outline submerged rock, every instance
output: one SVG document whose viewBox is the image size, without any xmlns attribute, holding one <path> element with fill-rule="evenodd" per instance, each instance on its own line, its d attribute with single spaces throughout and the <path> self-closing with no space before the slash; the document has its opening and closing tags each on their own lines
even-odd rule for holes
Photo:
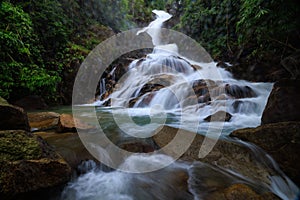
<svg viewBox="0 0 300 200">
<path fill-rule="evenodd" d="M 232 116 L 231 114 L 224 111 L 217 111 L 217 112 L 211 115 L 210 115 L 203 120 L 209 122 L 214 121 L 219 121 L 226 122 L 230 121 L 230 120 Z"/>
<path fill-rule="evenodd" d="M 300 91 L 299 87 L 300 83 L 300 80 L 282 80 L 275 83 L 272 90 L 270 95 L 266 106 L 262 116 L 262 124 L 266 124 L 271 123 L 287 121 L 300 121 L 300 117 L 299 113 L 300 107 Z"/>
<path fill-rule="evenodd" d="M 223 139 L 215 140 L 206 138 L 202 135 L 183 130 L 166 126 L 165 126 L 157 132 L 153 137 L 153 139 L 157 145 L 162 148 L 168 144 L 168 155 L 176 155 L 179 147 L 179 145 L 170 146 L 169 144 L 172 139 L 177 135 L 179 130 L 180 130 L 180 134 L 186 137 L 194 137 L 194 140 L 180 158 L 181 159 L 187 161 L 199 161 L 210 164 L 230 170 L 239 174 L 255 182 L 260 183 L 263 188 L 270 183 L 270 177 L 274 172 L 269 168 L 261 164 L 257 161 L 256 156 L 247 146 L 232 141 L 228 141 Z M 209 142 L 216 143 L 209 153 L 204 157 L 203 156 L 199 157 L 199 152 L 202 145 L 204 139 L 209 140 Z M 209 150 L 208 146 L 204 151 Z M 202 151 L 201 155 L 204 153 Z"/>
<path fill-rule="evenodd" d="M 61 114 L 59 118 L 57 132 L 63 133 L 64 132 L 76 132 L 76 128 L 79 129 L 87 130 L 88 129 L 93 129 L 94 127 L 85 123 L 84 123 L 78 119 L 77 118 L 73 118 L 73 116 L 69 114 Z"/>
<path fill-rule="evenodd" d="M 28 121 L 27 115 L 22 108 L 15 106 L 11 105 L 6 101 L 0 97 L 1 98 L 0 105 L 0 130 L 24 130 L 29 131 L 30 129 Z"/>
<path fill-rule="evenodd" d="M 155 150 L 152 146 L 148 144 L 143 142 L 134 141 L 132 142 L 126 142 L 119 145 L 120 147 L 121 148 L 127 151 L 137 153 L 146 153 L 153 152 Z"/>
<path fill-rule="evenodd" d="M 46 130 L 53 129 L 57 127 L 60 114 L 53 112 L 41 112 L 39 113 L 28 113 L 28 116 L 29 124 L 31 128 L 31 130 Z"/>
<path fill-rule="evenodd" d="M 243 98 L 247 98 L 256 97 L 256 95 L 252 88 L 248 86 L 244 86 L 234 85 L 226 84 L 225 86 L 225 90 L 226 94 L 234 98 L 238 99 Z"/>
<path fill-rule="evenodd" d="M 42 139 L 28 132 L 20 130 L 11 130 L 7 131 L 0 131 L 0 166 L 1 164 L 0 173 L 0 195 L 1 199 L 9 199 L 21 194 L 37 191 L 43 189 L 55 187 L 66 183 L 69 179 L 71 174 L 71 170 L 68 164 Z"/>
<path fill-rule="evenodd" d="M 54 147 L 55 151 L 61 155 L 66 162 L 74 169 L 76 169 L 79 164 L 83 161 L 88 160 L 95 160 L 95 159 L 88 151 L 82 143 L 77 133 L 72 133 L 70 132 L 62 134 L 53 132 L 35 132 L 35 134 L 40 136 L 52 146 Z"/>
<path fill-rule="evenodd" d="M 281 169 L 300 187 L 300 171 L 299 173 L 300 165 L 300 156 L 299 152 L 300 146 L 300 122 L 282 122 L 280 123 L 276 123 L 263 125 L 256 128 L 249 128 L 237 130 L 230 134 L 231 137 L 236 137 L 242 140 L 253 143 L 262 148 L 275 159 L 278 163 Z"/>
</svg>

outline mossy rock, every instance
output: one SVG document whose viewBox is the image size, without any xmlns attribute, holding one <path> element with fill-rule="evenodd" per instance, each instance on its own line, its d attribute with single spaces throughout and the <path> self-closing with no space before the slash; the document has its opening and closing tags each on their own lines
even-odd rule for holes
<svg viewBox="0 0 300 200">
<path fill-rule="evenodd" d="M 3 161 L 13 161 L 27 159 L 40 159 L 42 155 L 42 150 L 39 143 L 33 135 L 24 131 L 18 130 L 14 131 L 10 130 L 6 131 L 0 131 L 0 160 Z"/>
<path fill-rule="evenodd" d="M 71 173 L 71 167 L 54 151 L 52 147 L 47 144 L 42 138 L 31 133 L 21 130 L 7 130 L 5 131 L 0 131 L 0 199 L 12 199 L 18 195 L 22 195 L 30 192 L 34 192 L 43 189 L 47 189 L 65 184 L 69 180 Z"/>
</svg>

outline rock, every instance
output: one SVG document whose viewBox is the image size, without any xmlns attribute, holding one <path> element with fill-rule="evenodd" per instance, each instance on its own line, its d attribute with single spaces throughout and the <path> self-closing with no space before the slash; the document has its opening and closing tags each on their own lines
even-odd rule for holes
<svg viewBox="0 0 300 200">
<path fill-rule="evenodd" d="M 193 86 L 192 87 L 195 93 L 195 94 L 198 98 L 199 103 L 204 103 L 210 101 L 212 100 L 210 99 L 219 100 L 225 100 L 229 98 L 232 99 L 248 98 L 252 97 L 256 97 L 256 95 L 254 91 L 248 86 L 242 86 L 226 84 L 224 87 L 221 82 L 217 82 L 207 79 L 208 80 L 202 79 L 200 79 L 193 82 Z"/>
<path fill-rule="evenodd" d="M 221 199 L 228 200 L 273 200 L 280 200 L 280 198 L 269 192 L 263 193 L 264 194 L 259 194 L 256 192 L 250 187 L 244 184 L 238 183 L 236 183 L 223 190 L 221 193 L 216 193 L 208 198 L 206 199 L 214 199 L 223 200 Z"/>
<path fill-rule="evenodd" d="M 5 100 L 1 98 L 0 105 L 0 130 L 24 130 L 29 131 L 30 129 L 28 121 L 27 115 L 22 108 L 16 107 L 18 106 L 13 106 L 9 104 Z"/>
<path fill-rule="evenodd" d="M 175 137 L 181 136 L 180 142 L 184 142 L 187 138 L 195 137 L 193 141 L 187 149 L 179 158 L 185 161 L 199 161 L 213 165 L 219 166 L 237 173 L 258 183 L 263 183 L 270 184 L 270 180 L 269 178 L 270 174 L 275 173 L 271 169 L 259 164 L 253 152 L 246 146 L 239 143 L 234 142 L 226 140 L 219 139 L 218 141 L 211 139 L 206 138 L 202 135 L 179 129 L 165 126 L 163 128 L 156 132 L 154 136 L 152 137 L 155 143 L 161 148 L 167 145 L 168 150 L 167 154 L 171 156 L 176 156 L 179 148 L 181 147 L 180 144 L 176 144 L 170 145 L 170 141 Z M 209 146 L 201 152 L 201 157 L 199 157 L 199 151 L 204 139 L 209 140 L 205 142 L 217 142 L 212 149 L 204 158 L 203 156 L 205 151 L 209 150 Z M 181 148 L 186 148 L 185 146 Z M 177 132 L 180 130 L 180 133 Z"/>
<path fill-rule="evenodd" d="M 256 103 L 251 101 L 247 101 L 235 100 L 232 104 L 234 114 L 235 113 L 250 113 L 255 111 L 253 110 L 257 110 L 257 109 L 259 106 L 260 105 Z"/>
<path fill-rule="evenodd" d="M 234 200 L 247 199 L 259 199 L 259 195 L 255 192 L 249 187 L 243 184 L 236 184 L 232 185 L 224 191 L 224 195 L 226 199 Z"/>
<path fill-rule="evenodd" d="M 28 113 L 28 116 L 29 124 L 31 128 L 31 130 L 37 130 L 41 131 L 42 130 L 46 130 L 53 129 L 57 127 L 60 114 L 53 112 L 42 112 L 38 113 Z"/>
<path fill-rule="evenodd" d="M 128 107 L 129 106 L 130 107 L 134 107 L 137 101 L 141 100 L 137 106 L 140 107 L 144 107 L 148 106 L 155 95 L 157 93 L 153 92 L 154 93 L 150 92 L 140 97 L 135 98 L 130 100 L 129 103 Z"/>
<path fill-rule="evenodd" d="M 1 164 L 0 173 L 0 195 L 1 199 L 8 199 L 18 195 L 39 190 L 58 186 L 66 183 L 69 179 L 71 174 L 71 170 L 69 166 L 43 139 L 23 130 L 9 130 L 5 131 L 0 131 L 0 166 Z"/>
<path fill-rule="evenodd" d="M 13 104 L 18 106 L 21 107 L 27 111 L 30 110 L 36 110 L 47 109 L 48 107 L 48 105 L 47 105 L 42 97 L 35 95 L 32 95 L 24 97 L 23 98 L 18 100 L 14 102 L 13 103 Z"/>
<path fill-rule="evenodd" d="M 226 94 L 234 98 L 238 99 L 243 98 L 247 98 L 256 97 L 256 95 L 252 88 L 248 86 L 242 86 L 226 84 L 225 86 L 225 90 Z"/>
<path fill-rule="evenodd" d="M 299 87 L 300 83 L 300 80 L 290 80 L 284 79 L 286 80 L 281 80 L 275 83 L 268 99 L 268 101 L 262 116 L 262 124 L 266 124 L 271 123 L 287 121 L 300 121 L 300 117 L 299 113 L 300 107 L 300 91 Z"/>
<path fill-rule="evenodd" d="M 63 158 L 72 168 L 72 169 L 76 169 L 79 164 L 83 161 L 88 160 L 95 160 L 95 158 L 90 154 L 82 143 L 77 133 L 72 133 L 70 132 L 62 134 L 53 132 L 35 132 L 35 134 L 40 136 L 52 146 L 54 147 L 55 151 L 59 153 Z"/>
<path fill-rule="evenodd" d="M 69 114 L 61 114 L 59 118 L 58 126 L 57 131 L 58 132 L 62 133 L 65 132 L 76 132 L 76 128 L 79 129 L 87 130 L 88 129 L 93 129 L 94 127 L 85 123 L 84 123 L 80 120 L 76 118 L 73 118 L 73 116 Z"/>
<path fill-rule="evenodd" d="M 135 98 L 130 99 L 129 102 L 129 107 L 133 107 L 138 100 L 140 100 L 141 96 L 143 98 L 141 102 L 140 103 L 139 107 L 147 106 L 150 102 L 154 96 L 156 91 L 157 91 L 167 86 L 169 86 L 174 83 L 174 75 L 168 74 L 155 74 L 157 75 L 152 75 L 149 81 L 145 84 L 143 86 L 138 93 Z"/>
<path fill-rule="evenodd" d="M 226 122 L 230 121 L 230 120 L 232 116 L 231 114 L 224 111 L 217 111 L 217 112 L 205 118 L 204 121 L 210 122 L 211 121 L 219 121 Z"/>
<path fill-rule="evenodd" d="M 198 79 L 200 80 L 195 80 L 193 83 L 192 87 L 196 96 L 198 97 L 203 96 L 208 94 L 209 96 L 209 91 L 208 86 L 211 89 L 216 88 L 214 87 L 218 87 L 217 86 L 216 82 L 213 81 L 208 79 L 207 80 L 203 79 Z"/>
<path fill-rule="evenodd" d="M 125 142 L 127 143 L 122 143 L 119 147 L 127 151 L 137 153 L 146 153 L 153 152 L 155 149 L 150 145 L 143 142 Z"/>
<path fill-rule="evenodd" d="M 300 122 L 282 122 L 280 123 L 268 124 L 260 126 L 256 128 L 249 128 L 237 130 L 231 133 L 230 136 L 239 138 L 239 139 L 253 143 L 262 148 L 276 160 L 282 170 L 300 187 L 300 171 L 299 173 L 300 165 L 300 155 L 298 151 L 300 148 Z"/>
</svg>

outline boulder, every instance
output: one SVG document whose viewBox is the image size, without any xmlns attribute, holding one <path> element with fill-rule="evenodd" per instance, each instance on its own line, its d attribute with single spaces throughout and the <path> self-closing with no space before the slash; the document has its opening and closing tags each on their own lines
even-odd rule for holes
<svg viewBox="0 0 300 200">
<path fill-rule="evenodd" d="M 64 132 L 76 132 L 76 128 L 79 129 L 87 130 L 89 129 L 93 129 L 94 127 L 85 123 L 69 114 L 61 114 L 59 118 L 57 132 L 63 133 Z"/>
<path fill-rule="evenodd" d="M 282 122 L 280 123 L 276 123 L 263 125 L 256 128 L 249 128 L 237 130 L 230 134 L 231 137 L 236 137 L 242 140 L 253 143 L 258 146 L 262 148 L 276 160 L 282 170 L 300 187 L 300 171 L 299 173 L 300 165 L 300 155 L 298 151 L 300 148 L 300 122 Z"/>
<path fill-rule="evenodd" d="M 10 105 L 9 103 L 0 97 L 0 130 L 24 130 L 29 131 L 30 129 L 28 121 L 27 115 L 22 108 L 15 106 Z"/>
<path fill-rule="evenodd" d="M 1 164 L 0 173 L 0 195 L 1 199 L 9 199 L 19 195 L 44 189 L 48 189 L 54 187 L 65 184 L 70 179 L 71 171 L 69 166 L 43 139 L 23 130 L 8 130 L 4 131 L 0 131 L 0 166 Z"/>
<path fill-rule="evenodd" d="M 300 80 L 292 80 L 284 79 L 286 80 L 281 80 L 275 83 L 268 99 L 268 101 L 262 116 L 262 124 L 266 124 L 271 123 L 287 121 L 300 121 L 300 117 L 299 113 L 300 107 L 300 91 L 299 87 L 300 83 Z"/>
<path fill-rule="evenodd" d="M 46 131 L 48 132 L 35 132 L 35 135 L 37 135 L 41 137 L 49 144 L 54 148 L 57 153 L 62 156 L 65 161 L 73 168 L 71 169 L 76 169 L 79 164 L 83 161 L 88 160 L 93 160 L 97 161 L 95 159 L 88 151 L 82 143 L 77 133 L 74 133 L 70 132 L 62 134 L 54 132 L 52 132 Z"/>
<path fill-rule="evenodd" d="M 48 107 L 48 105 L 47 105 L 42 97 L 35 95 L 28 95 L 30 96 L 23 97 L 23 98 L 13 102 L 13 106 L 14 105 L 21 107 L 27 111 L 30 110 L 38 110 L 47 109 Z"/>
<path fill-rule="evenodd" d="M 269 176 L 273 173 L 276 173 L 269 168 L 263 165 L 262 166 L 258 160 L 257 162 L 256 156 L 251 149 L 244 145 L 233 141 L 225 140 L 220 139 L 216 141 L 214 139 L 210 139 L 206 138 L 202 135 L 187 131 L 171 127 L 165 126 L 163 128 L 159 129 L 152 138 L 158 147 L 162 148 L 166 146 L 168 150 L 167 154 L 171 156 L 176 156 L 179 148 L 188 148 L 180 157 L 181 160 L 188 161 L 199 161 L 230 170 L 239 174 L 255 182 L 262 184 L 262 189 L 266 184 L 269 185 L 270 184 L 270 180 Z M 170 141 L 176 136 L 177 138 L 180 134 L 181 136 L 180 142 L 182 142 L 188 138 L 195 137 L 189 147 L 184 146 L 184 147 L 177 143 L 170 146 Z M 210 150 L 209 147 L 205 148 L 201 153 L 199 158 L 199 153 L 201 146 L 206 147 L 202 144 L 205 138 L 207 144 L 216 142 L 212 149 Z M 209 150 L 208 154 L 206 156 L 205 153 Z"/>
<path fill-rule="evenodd" d="M 212 121 L 219 121 L 226 122 L 230 121 L 230 120 L 232 116 L 231 114 L 224 111 L 217 111 L 217 112 L 211 115 L 210 115 L 203 120 L 208 122 Z"/>
<path fill-rule="evenodd" d="M 28 117 L 29 123 L 30 126 L 32 131 L 39 130 L 39 131 L 43 130 L 47 130 L 57 128 L 59 118 L 60 114 L 53 112 L 41 112 L 37 113 L 28 113 Z"/>
</svg>

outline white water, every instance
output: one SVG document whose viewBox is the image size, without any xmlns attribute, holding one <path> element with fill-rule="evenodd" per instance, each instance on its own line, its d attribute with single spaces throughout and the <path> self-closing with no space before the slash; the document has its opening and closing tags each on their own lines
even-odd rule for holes
<svg viewBox="0 0 300 200">
<path fill-rule="evenodd" d="M 167 167 L 150 173 L 128 173 L 117 171 L 105 172 L 98 169 L 96 167 L 69 183 L 62 194 L 61 199 L 66 200 L 140 200 L 148 199 L 155 200 L 167 200 L 171 199 L 184 200 L 196 200 L 205 199 L 218 188 L 221 190 L 235 183 L 243 183 L 250 186 L 263 193 L 268 191 L 272 191 L 284 200 L 296 199 L 296 195 L 299 190 L 280 170 L 274 170 L 270 178 L 273 184 L 267 185 L 264 183 L 259 183 L 228 170 L 215 167 L 205 163 L 197 162 L 192 164 L 175 162 Z M 135 155 L 127 158 L 122 164 L 122 168 L 132 171 L 141 170 L 146 170 L 152 166 L 163 166 L 173 158 L 164 155 Z M 271 163 L 272 167 L 278 168 L 275 163 Z M 267 158 L 264 162 L 269 162 L 273 160 Z M 88 163 L 87 167 L 91 167 L 90 163 Z"/>
<path fill-rule="evenodd" d="M 128 66 L 129 70 L 119 81 L 114 91 L 106 100 L 98 101 L 93 105 L 100 105 L 107 100 L 111 98 L 111 106 L 125 108 L 131 118 L 133 113 L 128 108 L 130 103 L 133 99 L 138 98 L 133 107 L 138 108 L 149 109 L 149 112 L 159 109 L 163 114 L 170 113 L 185 117 L 187 123 L 175 124 L 170 125 L 194 131 L 194 126 L 192 130 L 189 123 L 198 124 L 197 132 L 201 133 L 205 133 L 212 124 L 203 120 L 218 111 L 225 111 L 232 115 L 231 121 L 223 123 L 224 130 L 223 134 L 228 134 L 231 130 L 247 127 L 255 127 L 261 124 L 261 117 L 273 84 L 271 83 L 253 83 L 232 78 L 231 73 L 222 68 L 217 67 L 215 62 L 205 63 L 199 63 L 181 56 L 176 44 L 164 44 L 161 36 L 160 29 L 164 21 L 168 20 L 172 16 L 162 11 L 154 10 L 153 12 L 157 15 L 157 19 L 150 23 L 149 26 L 139 31 L 137 34 L 145 32 L 151 36 L 155 47 L 152 53 L 145 58 L 135 60 Z M 209 97 L 212 101 L 201 101 L 207 97 L 194 94 L 193 83 L 198 80 L 202 80 L 207 83 Z M 163 85 L 163 88 L 157 91 L 148 91 L 141 96 L 141 90 L 147 83 Z M 225 91 L 226 85 L 236 88 L 236 93 L 243 96 L 231 96 Z M 115 116 L 124 114 L 123 109 L 113 111 Z M 251 90 L 254 94 L 251 96 L 247 95 L 247 88 Z M 101 88 L 101 93 L 105 90 Z"/>
<path fill-rule="evenodd" d="M 163 45 L 159 29 L 164 21 L 168 20 L 171 16 L 165 12 L 156 10 L 153 12 L 159 16 L 148 26 L 137 33 L 147 32 L 151 37 L 155 47 L 153 52 L 144 59 L 134 61 L 130 64 L 128 72 L 119 81 L 115 91 L 109 96 L 113 109 L 108 111 L 113 113 L 115 119 L 120 118 L 118 125 L 120 129 L 130 132 L 132 136 L 142 137 L 150 137 L 149 133 L 156 129 L 162 124 L 166 124 L 167 116 L 172 114 L 176 119 L 184 115 L 184 120 L 177 123 L 172 121 L 171 125 L 194 131 L 194 125 L 198 124 L 197 131 L 201 133 L 206 132 L 210 126 L 214 126 L 214 122 L 204 122 L 206 117 L 218 111 L 223 110 L 233 115 L 229 122 L 224 122 L 224 134 L 228 134 L 231 130 L 246 127 L 254 127 L 259 125 L 263 110 L 272 87 L 272 83 L 252 83 L 245 81 L 233 79 L 231 74 L 224 69 L 218 68 L 214 62 L 208 63 L 198 63 L 181 56 L 176 44 Z M 158 171 L 149 173 L 133 174 L 118 171 L 106 172 L 94 168 L 69 184 L 65 189 L 62 195 L 62 199 L 73 200 L 114 200 L 155 199 L 159 200 L 170 199 L 202 199 L 209 190 L 209 186 L 199 189 L 199 185 L 203 186 L 205 181 L 214 182 L 218 179 L 218 184 L 225 187 L 237 182 L 249 183 L 250 180 L 244 179 L 225 170 L 215 169 L 203 163 L 192 165 L 176 162 L 166 168 Z M 279 175 L 270 177 L 272 183 L 267 188 L 264 183 L 255 183 L 256 187 L 260 187 L 264 190 L 270 190 L 284 199 L 289 199 L 295 196 L 298 190 L 282 172 L 275 169 L 274 173 Z M 171 158 L 165 155 L 136 155 L 128 158 L 121 164 L 123 169 L 134 171 L 134 169 L 146 169 L 152 165 L 159 166 L 164 166 Z M 211 100 L 203 103 L 198 102 L 201 97 L 196 97 L 192 88 L 193 81 L 204 79 L 208 86 Z M 229 95 L 225 90 L 227 84 L 243 88 L 239 90 L 242 94 L 246 93 L 245 87 L 251 88 L 255 95 L 244 98 L 236 98 Z M 137 98 L 143 86 L 151 82 L 165 87 L 154 92 L 148 92 L 139 97 L 132 108 L 128 108 L 131 99 Z M 147 125 L 136 126 L 132 120 L 127 121 L 127 116 L 138 117 L 150 116 L 152 122 Z M 187 181 L 181 180 L 178 174 L 189 174 L 188 188 L 189 192 L 182 188 Z M 94 105 L 102 105 L 103 101 L 97 101 Z M 208 175 L 197 172 L 209 171 Z M 274 162 L 272 168 L 277 168 Z M 190 65 L 197 65 L 196 69 Z M 198 185 L 192 181 L 199 181 Z M 105 92 L 103 88 L 101 93 Z"/>
</svg>

